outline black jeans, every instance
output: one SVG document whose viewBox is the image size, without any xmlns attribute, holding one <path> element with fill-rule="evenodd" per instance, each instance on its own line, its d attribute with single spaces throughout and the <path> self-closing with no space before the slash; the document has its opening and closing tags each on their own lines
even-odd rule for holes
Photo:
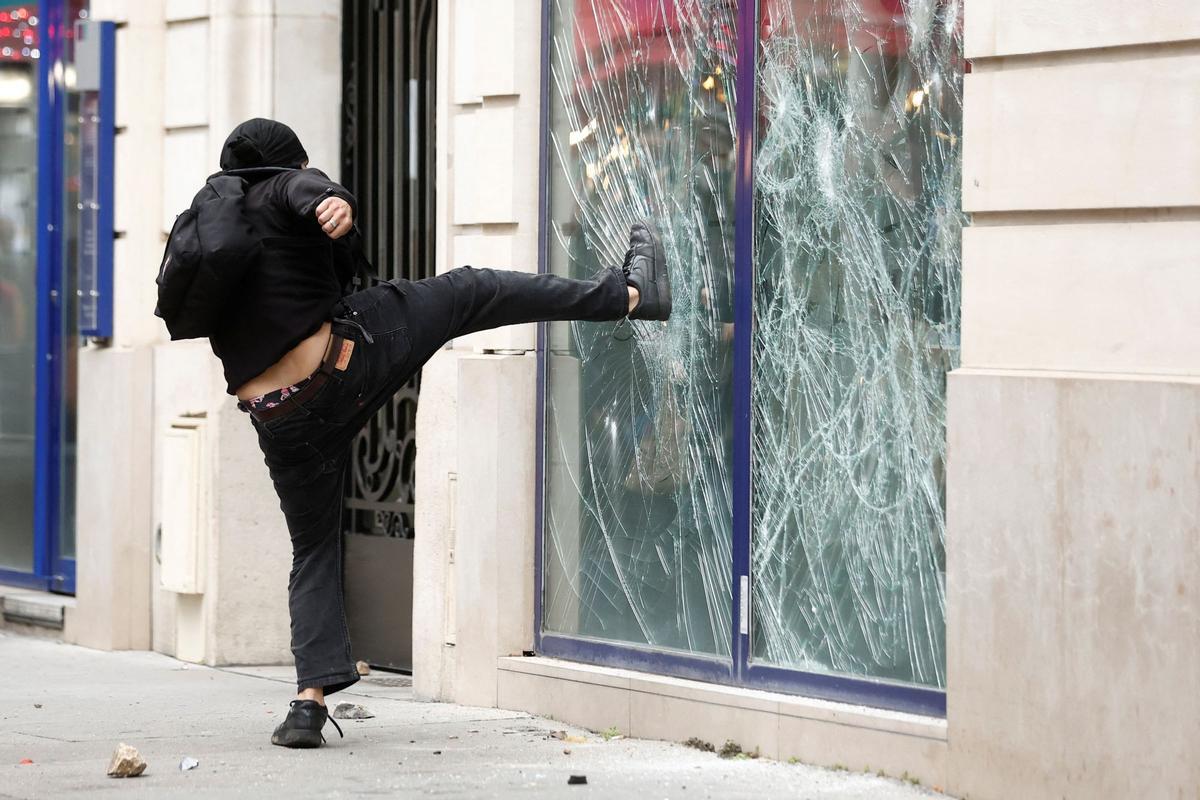
<svg viewBox="0 0 1200 800">
<path fill-rule="evenodd" d="M 312 394 L 294 402 L 288 410 L 263 421 L 251 415 L 287 523 L 294 551 L 288 587 L 292 651 L 295 658 L 298 688 L 323 687 L 327 695 L 345 688 L 358 681 L 344 612 L 341 519 L 345 474 L 353 438 L 372 416 L 449 340 L 469 333 L 517 323 L 559 320 L 617 320 L 628 312 L 626 281 L 619 269 L 606 270 L 587 282 L 554 276 L 463 267 L 424 281 L 389 281 L 344 298 L 334 311 L 333 332 L 355 342 L 349 363 Z"/>
</svg>

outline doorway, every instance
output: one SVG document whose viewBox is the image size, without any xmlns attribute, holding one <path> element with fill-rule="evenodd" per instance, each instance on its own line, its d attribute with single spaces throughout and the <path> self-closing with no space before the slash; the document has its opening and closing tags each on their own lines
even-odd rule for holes
<svg viewBox="0 0 1200 800">
<path fill-rule="evenodd" d="M 367 255 L 381 279 L 417 280 L 434 275 L 434 170 L 436 59 L 436 0 L 345 0 L 343 7 L 343 41 L 342 180 L 359 202 L 359 222 Z M 381 667 L 410 670 L 414 523 L 415 420 L 420 386 L 419 374 L 400 390 L 355 439 L 347 477 L 343 518 L 347 615 L 356 658 Z"/>
</svg>

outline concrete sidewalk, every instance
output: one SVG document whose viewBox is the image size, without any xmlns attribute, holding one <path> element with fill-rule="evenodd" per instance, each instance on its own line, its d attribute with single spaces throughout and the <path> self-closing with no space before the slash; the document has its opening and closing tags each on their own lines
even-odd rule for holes
<svg viewBox="0 0 1200 800">
<path fill-rule="evenodd" d="M 406 677 L 376 672 L 330 700 L 361 703 L 377 716 L 368 720 L 339 720 L 347 738 L 339 739 L 331 723 L 326 726 L 327 747 L 301 752 L 270 745 L 269 736 L 293 696 L 291 667 L 206 668 L 147 652 L 109 653 L 0 632 L 0 798 L 90 797 L 102 791 L 111 796 L 236 798 L 390 796 L 492 797 L 717 798 L 866 798 L 885 800 L 940 796 L 893 780 L 768 761 L 727 759 L 676 744 L 605 737 L 522 713 L 414 701 Z M 149 765 L 143 777 L 113 780 L 105 775 L 108 760 L 119 741 L 135 746 Z M 194 770 L 181 771 L 178 764 L 185 755 L 201 762 Z M 586 775 L 587 786 L 567 786 L 570 775 Z M 566 730 L 567 741 L 554 734 Z"/>
</svg>

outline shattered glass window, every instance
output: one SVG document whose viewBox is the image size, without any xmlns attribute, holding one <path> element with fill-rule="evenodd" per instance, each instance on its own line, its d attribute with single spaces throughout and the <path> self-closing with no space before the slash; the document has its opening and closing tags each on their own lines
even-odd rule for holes
<svg viewBox="0 0 1200 800">
<path fill-rule="evenodd" d="M 733 64 L 735 57 L 736 5 L 726 0 L 551 0 L 548 255 L 550 272 L 579 278 L 622 262 L 631 223 L 645 217 L 659 229 L 672 270 L 674 311 L 671 322 L 557 323 L 548 326 L 545 417 L 544 631 L 728 656 L 731 636 L 731 377 L 734 127 Z"/>
<path fill-rule="evenodd" d="M 671 266 L 675 308 L 670 323 L 554 323 L 547 328 L 544 460 L 543 631 L 729 657 L 732 634 L 733 474 L 751 469 L 751 659 L 774 666 L 941 687 L 945 684 L 944 532 L 945 376 L 958 363 L 962 61 L 961 0 L 760 0 L 756 86 L 755 117 L 753 306 L 752 357 L 751 404 L 752 464 L 734 464 L 732 454 L 736 2 L 729 0 L 551 0 L 547 217 L 548 269 L 580 278 L 621 261 L 630 224 L 644 217 L 659 227 Z"/>
<path fill-rule="evenodd" d="M 762 0 L 760 50 L 756 81 L 759 126 L 755 173 L 756 210 L 752 405 L 753 413 L 752 649 L 754 658 L 786 667 L 945 686 L 944 534 L 945 374 L 958 364 L 962 49 L 960 0 Z"/>
</svg>

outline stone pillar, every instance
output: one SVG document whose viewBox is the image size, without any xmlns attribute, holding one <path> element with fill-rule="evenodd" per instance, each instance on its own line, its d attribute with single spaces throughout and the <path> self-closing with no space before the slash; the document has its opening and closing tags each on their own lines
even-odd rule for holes
<svg viewBox="0 0 1200 800">
<path fill-rule="evenodd" d="M 417 425 L 417 469 L 414 610 L 414 688 L 419 697 L 494 705 L 496 657 L 532 646 L 533 487 L 513 483 L 533 471 L 535 362 L 536 326 L 524 325 L 465 336 L 435 356 L 423 373 Z M 540 5 L 521 0 L 441 0 L 438 7 L 437 169 L 437 272 L 465 265 L 537 271 L 540 114 Z M 500 576 L 478 560 L 482 553 L 529 562 Z M 500 471 L 481 465 L 487 453 L 500 453 L 508 466 Z M 504 509 L 502 539 L 490 539 L 497 521 L 485 517 Z M 502 488 L 512 496 L 484 511 L 485 499 Z M 504 423 L 498 427 L 479 426 L 477 413 Z M 474 399 L 475 389 L 494 400 Z M 483 412 L 479 403 L 495 402 Z M 470 377 L 472 390 L 461 382 Z"/>
<path fill-rule="evenodd" d="M 1115 0 L 974 0 L 966 5 L 966 53 L 974 68 L 966 78 L 963 189 L 973 225 L 964 232 L 962 367 L 950 376 L 948 434 L 948 793 L 976 798 L 1186 796 L 1200 786 L 1200 763 L 1192 756 L 1200 728 L 1200 593 L 1194 589 L 1200 553 L 1200 281 L 1194 258 L 1200 247 L 1200 163 L 1193 144 L 1200 119 L 1200 52 L 1192 43 L 1200 33 L 1200 10 L 1183 0 L 1131 7 Z"/>
<path fill-rule="evenodd" d="M 114 242 L 114 336 L 107 347 L 87 346 L 79 349 L 75 404 L 77 441 L 76 466 L 76 603 L 66 611 L 64 640 L 102 649 L 139 649 L 151 646 L 152 499 L 153 479 L 151 410 L 153 397 L 152 346 L 159 340 L 161 323 L 153 316 L 155 289 L 152 276 L 162 252 L 160 218 L 163 76 L 161 68 L 146 69 L 146 64 L 160 65 L 164 59 L 162 3 L 138 3 L 127 0 L 96 0 L 91 9 L 93 17 L 126 23 L 117 30 L 117 119 L 114 227 L 125 234 Z"/>
<path fill-rule="evenodd" d="M 458 360 L 458 490 L 456 494 L 455 589 L 457 621 L 455 701 L 468 705 L 495 706 L 497 697 L 497 658 L 520 653 L 533 647 L 534 549 L 534 438 L 529 434 L 534 424 L 536 359 L 531 354 L 518 356 L 466 355 Z"/>
</svg>

